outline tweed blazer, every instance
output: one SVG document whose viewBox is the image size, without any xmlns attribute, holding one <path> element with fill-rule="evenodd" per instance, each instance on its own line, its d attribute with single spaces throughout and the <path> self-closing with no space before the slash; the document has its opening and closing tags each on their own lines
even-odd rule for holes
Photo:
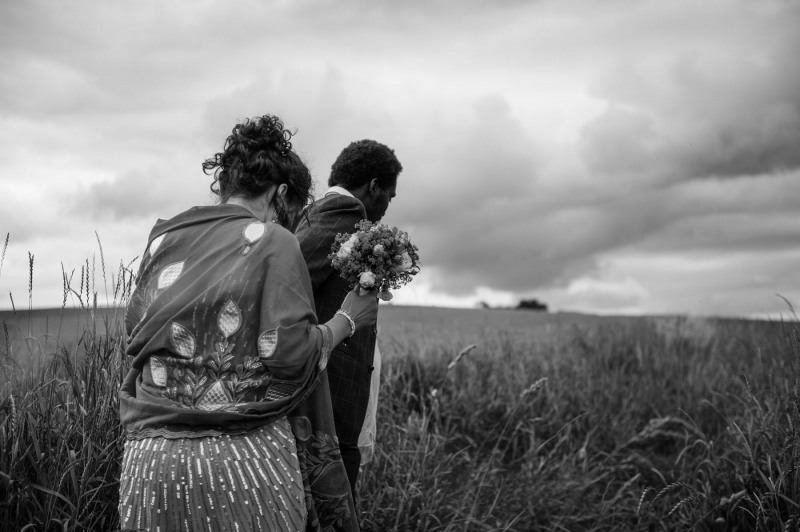
<svg viewBox="0 0 800 532">
<path fill-rule="evenodd" d="M 315 307 L 319 323 L 324 323 L 333 317 L 350 289 L 331 264 L 328 258 L 337 233 L 352 233 L 356 224 L 367 216 L 364 207 L 357 198 L 340 194 L 329 194 L 312 205 L 307 212 L 307 219 L 301 220 L 295 232 L 310 274 Z M 359 329 L 351 338 L 344 341 L 332 351 L 327 368 L 336 430 L 340 443 L 352 446 L 357 445 L 369 401 L 370 383 L 376 339 L 376 328 Z"/>
</svg>

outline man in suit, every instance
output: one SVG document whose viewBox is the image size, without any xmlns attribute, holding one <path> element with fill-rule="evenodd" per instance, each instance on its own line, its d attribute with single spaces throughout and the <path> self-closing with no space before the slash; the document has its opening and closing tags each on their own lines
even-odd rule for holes
<svg viewBox="0 0 800 532">
<path fill-rule="evenodd" d="M 296 234 L 310 273 L 317 316 L 320 324 L 330 319 L 339 308 L 349 289 L 346 283 L 333 268 L 328 258 L 337 233 L 352 233 L 356 224 L 365 218 L 376 223 L 382 218 L 396 192 L 397 179 L 402 167 L 393 150 L 375 140 L 361 140 L 352 143 L 344 149 L 333 164 L 328 182 L 330 189 L 323 198 L 313 204 L 299 223 Z M 359 331 L 332 351 L 327 368 L 336 431 L 342 456 L 355 501 L 356 497 L 355 487 L 361 460 L 358 441 L 368 405 L 377 330 L 368 328 Z"/>
</svg>

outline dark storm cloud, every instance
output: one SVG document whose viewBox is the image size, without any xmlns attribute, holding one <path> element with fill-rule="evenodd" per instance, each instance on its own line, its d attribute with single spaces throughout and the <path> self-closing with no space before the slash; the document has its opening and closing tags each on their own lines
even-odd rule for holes
<svg viewBox="0 0 800 532">
<path fill-rule="evenodd" d="M 427 167 L 421 169 L 412 206 L 403 205 L 402 197 L 391 217 L 420 228 L 418 239 L 427 265 L 435 268 L 435 289 L 460 294 L 470 293 L 477 285 L 517 292 L 561 285 L 597 269 L 597 256 L 622 248 L 668 249 L 678 253 L 699 248 L 721 252 L 757 252 L 795 247 L 800 197 L 797 191 L 798 173 L 788 171 L 800 165 L 800 71 L 789 53 L 799 44 L 794 32 L 798 9 L 773 16 L 776 33 L 748 53 L 733 53 L 718 44 L 687 53 L 677 45 L 651 63 L 646 55 L 620 64 L 605 75 L 594 93 L 611 103 L 608 109 L 583 127 L 577 153 L 585 166 L 581 177 L 567 176 L 558 192 L 548 186 L 545 146 L 537 146 L 525 136 L 526 127 L 496 109 L 482 115 L 476 107 L 472 122 L 437 124 L 448 138 L 428 140 Z M 703 187 L 680 187 L 685 180 L 711 180 Z M 619 294 L 629 303 L 644 295 Z M 499 125 L 496 130 L 481 129 L 484 123 Z"/>
<path fill-rule="evenodd" d="M 589 169 L 608 175 L 631 176 L 642 181 L 688 179 L 750 175 L 797 168 L 800 163 L 800 66 L 792 57 L 800 47 L 800 37 L 794 29 L 800 25 L 800 7 L 794 5 L 775 22 L 775 34 L 764 37 L 764 45 L 758 49 L 722 51 L 711 48 L 698 50 L 675 44 L 674 52 L 657 60 L 646 57 L 621 61 L 605 73 L 595 88 L 596 95 L 610 103 L 609 108 L 584 127 L 579 147 Z"/>
<path fill-rule="evenodd" d="M 602 176 L 598 179 L 564 180 L 559 191 L 547 179 L 546 153 L 526 136 L 521 125 L 512 118 L 499 101 L 474 106 L 472 118 L 456 125 L 443 123 L 428 129 L 450 132 L 447 139 L 425 140 L 428 152 L 402 176 L 396 204 L 389 213 L 391 221 L 412 228 L 426 266 L 435 268 L 435 289 L 454 294 L 470 294 L 477 285 L 519 293 L 544 287 L 563 286 L 597 268 L 597 255 L 636 245 L 651 251 L 704 249 L 723 252 L 743 250 L 764 251 L 796 246 L 796 229 L 800 224 L 800 174 L 792 172 L 747 176 L 726 180 L 679 181 L 675 183 L 643 183 L 623 177 Z M 619 300 L 632 301 L 642 294 L 619 294 Z"/>
<path fill-rule="evenodd" d="M 772 174 L 733 178 L 725 181 L 709 180 L 680 183 L 650 197 L 643 205 L 649 212 L 663 213 L 662 230 L 642 238 L 639 248 L 644 251 L 667 252 L 702 250 L 722 253 L 748 250 L 755 253 L 792 249 L 798 246 L 797 232 L 800 225 L 800 170 Z"/>
<path fill-rule="evenodd" d="M 542 153 L 501 97 L 487 97 L 474 103 L 464 115 L 449 117 L 434 114 L 419 122 L 419 136 L 413 145 L 405 145 L 403 151 L 410 154 L 398 187 L 398 198 L 386 218 L 409 229 L 417 242 L 425 264 L 437 269 L 436 282 L 437 290 L 460 294 L 471 293 L 476 286 L 482 285 L 497 289 L 512 289 L 522 286 L 530 287 L 553 282 L 573 270 L 585 268 L 585 249 L 595 247 L 587 232 L 574 230 L 588 223 L 598 229 L 603 222 L 601 213 L 590 208 L 562 209 L 537 192 Z M 564 238 L 557 241 L 551 238 L 555 231 Z"/>
</svg>

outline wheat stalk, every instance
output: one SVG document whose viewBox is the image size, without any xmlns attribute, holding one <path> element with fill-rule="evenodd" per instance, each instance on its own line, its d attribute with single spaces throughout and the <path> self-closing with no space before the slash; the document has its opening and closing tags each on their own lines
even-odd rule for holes
<svg viewBox="0 0 800 532">
<path fill-rule="evenodd" d="M 0 252 L 0 273 L 2 272 L 2 268 L 4 261 L 10 237 L 10 233 L 7 233 L 2 250 L 2 252 Z"/>
<path fill-rule="evenodd" d="M 696 495 L 690 495 L 680 500 L 677 504 L 676 503 L 673 507 L 668 513 L 667 516 L 668 518 L 679 509 L 687 503 L 697 500 Z"/>
<path fill-rule="evenodd" d="M 16 441 L 17 430 L 18 424 L 18 416 L 15 398 L 12 392 L 9 396 L 10 407 L 11 413 L 10 422 L 10 426 L 12 438 L 12 441 Z"/>
<path fill-rule="evenodd" d="M 32 337 L 32 311 L 33 309 L 32 304 L 33 282 L 34 260 L 34 255 L 28 252 L 29 262 L 29 274 L 28 297 L 28 337 Z"/>
<path fill-rule="evenodd" d="M 471 344 L 463 349 L 448 365 L 447 370 L 448 372 L 452 369 L 471 351 L 476 348 L 477 348 L 477 344 Z"/>
<path fill-rule="evenodd" d="M 106 306 L 109 306 L 108 295 L 108 287 L 107 282 L 106 267 L 104 257 L 104 253 L 101 241 L 98 233 L 95 230 L 95 234 L 99 249 L 100 254 L 101 270 L 104 283 L 104 288 L 106 300 Z"/>
<path fill-rule="evenodd" d="M 647 495 L 651 492 L 655 491 L 653 487 L 648 487 L 643 490 L 636 509 L 636 515 L 638 516 L 640 513 L 643 504 L 645 500 Z"/>
<path fill-rule="evenodd" d="M 62 297 L 62 310 L 65 309 L 69 292 L 70 278 L 69 280 L 67 276 L 64 267 L 63 262 L 61 263 L 62 277 L 62 292 L 63 290 Z"/>
<path fill-rule="evenodd" d="M 547 384 L 548 378 L 544 377 L 539 379 L 532 384 L 521 393 L 520 396 L 521 399 L 526 397 L 535 393 L 540 389 L 544 387 Z"/>
<path fill-rule="evenodd" d="M 2 323 L 3 324 L 5 344 L 6 350 L 6 357 L 12 357 L 12 348 L 10 342 L 10 337 L 7 324 L 4 319 Z"/>
</svg>

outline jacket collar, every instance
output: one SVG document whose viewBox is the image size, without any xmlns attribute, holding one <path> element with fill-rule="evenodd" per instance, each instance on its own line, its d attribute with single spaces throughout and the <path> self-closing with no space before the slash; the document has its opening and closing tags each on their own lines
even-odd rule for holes
<svg viewBox="0 0 800 532">
<path fill-rule="evenodd" d="M 343 187 L 337 185 L 331 187 L 325 195 L 326 196 L 333 194 L 338 194 L 351 197 L 355 197 L 350 191 Z"/>
</svg>

